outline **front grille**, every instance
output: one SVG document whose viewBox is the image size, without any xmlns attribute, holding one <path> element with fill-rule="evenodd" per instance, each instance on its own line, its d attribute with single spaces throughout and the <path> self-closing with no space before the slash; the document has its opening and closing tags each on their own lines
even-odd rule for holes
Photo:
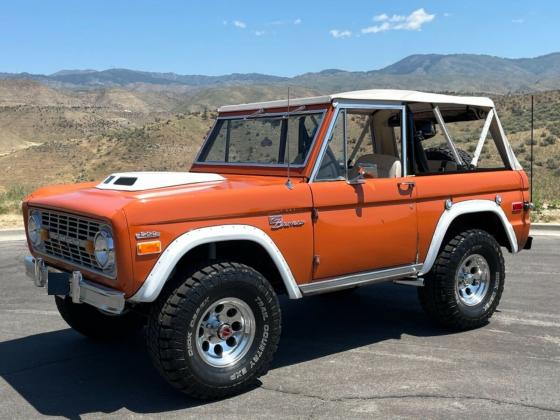
<svg viewBox="0 0 560 420">
<path fill-rule="evenodd" d="M 42 224 L 42 228 L 48 230 L 48 234 L 42 245 L 43 250 L 38 250 L 47 255 L 95 272 L 107 275 L 114 274 L 105 272 L 97 262 L 93 253 L 93 243 L 96 233 L 99 232 L 102 222 L 80 216 L 48 210 L 40 210 Z"/>
</svg>

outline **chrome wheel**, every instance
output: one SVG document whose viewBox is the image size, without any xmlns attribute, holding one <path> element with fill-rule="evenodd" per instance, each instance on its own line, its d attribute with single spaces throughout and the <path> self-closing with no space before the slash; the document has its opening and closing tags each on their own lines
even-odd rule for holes
<svg viewBox="0 0 560 420">
<path fill-rule="evenodd" d="M 473 254 L 466 257 L 458 269 L 456 277 L 457 290 L 458 296 L 461 302 L 468 306 L 474 306 L 480 303 L 484 298 L 488 291 L 490 279 L 490 270 L 488 262 L 482 255 L 477 254 Z"/>
<path fill-rule="evenodd" d="M 254 339 L 256 330 L 255 318 L 252 310 L 246 303 L 239 299 L 231 297 L 219 300 L 210 305 L 198 324 L 196 346 L 200 357 L 208 364 L 215 367 L 226 367 L 234 364 L 246 355 Z"/>
</svg>

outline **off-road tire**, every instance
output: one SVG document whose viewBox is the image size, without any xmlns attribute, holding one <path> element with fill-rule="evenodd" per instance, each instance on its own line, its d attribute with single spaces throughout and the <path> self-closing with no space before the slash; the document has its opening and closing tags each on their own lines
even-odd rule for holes
<svg viewBox="0 0 560 420">
<path fill-rule="evenodd" d="M 217 262 L 205 264 L 194 273 L 170 280 L 172 285 L 164 290 L 152 308 L 147 325 L 147 344 L 150 355 L 156 367 L 164 378 L 173 386 L 191 397 L 198 399 L 217 399 L 241 393 L 255 386 L 259 377 L 266 374 L 277 348 L 281 330 L 281 315 L 278 299 L 271 285 L 259 272 L 248 266 L 233 262 Z M 197 344 L 200 322 L 218 301 L 229 298 L 239 299 L 249 307 L 254 315 L 255 334 L 245 355 L 230 366 L 215 367 L 207 363 Z"/>
<path fill-rule="evenodd" d="M 434 147 L 425 149 L 426 157 L 429 160 L 437 160 L 455 162 L 454 156 L 450 149 L 442 147 Z M 457 149 L 457 151 L 462 160 L 467 164 L 470 165 L 472 161 L 472 155 L 466 151 L 461 149 Z"/>
<path fill-rule="evenodd" d="M 421 305 L 430 318 L 443 326 L 459 330 L 471 329 L 485 325 L 494 312 L 498 305 L 504 288 L 505 276 L 504 261 L 500 246 L 492 235 L 485 231 L 477 229 L 471 229 L 458 234 L 449 240 L 442 248 L 431 270 L 425 277 L 424 287 L 418 288 L 418 294 Z M 471 255 L 482 255 L 486 260 L 489 267 L 489 279 L 487 291 L 481 302 L 473 306 L 466 306 L 459 297 L 458 284 L 458 274 L 460 266 Z"/>
<path fill-rule="evenodd" d="M 56 305 L 60 314 L 70 327 L 83 335 L 96 340 L 116 339 L 131 335 L 138 332 L 145 323 L 145 317 L 135 312 L 129 311 L 121 315 L 116 315 L 106 314 L 87 304 L 76 304 L 72 302 L 71 298 L 55 296 Z"/>
</svg>

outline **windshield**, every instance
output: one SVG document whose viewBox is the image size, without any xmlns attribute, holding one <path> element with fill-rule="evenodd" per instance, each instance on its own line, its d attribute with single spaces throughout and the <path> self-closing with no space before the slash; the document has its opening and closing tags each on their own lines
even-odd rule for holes
<svg viewBox="0 0 560 420">
<path fill-rule="evenodd" d="M 304 165 L 323 117 L 323 112 L 316 113 L 293 114 L 288 117 L 281 115 L 244 118 L 218 119 L 201 152 L 197 162 L 216 163 L 286 165 L 289 161 L 292 166 Z"/>
</svg>

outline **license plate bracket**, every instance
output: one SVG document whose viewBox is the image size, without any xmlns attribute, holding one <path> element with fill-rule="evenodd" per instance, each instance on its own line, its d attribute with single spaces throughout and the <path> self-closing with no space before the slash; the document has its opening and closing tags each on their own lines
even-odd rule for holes
<svg viewBox="0 0 560 420">
<path fill-rule="evenodd" d="M 47 295 L 69 295 L 70 291 L 70 281 L 71 275 L 68 273 L 64 273 L 48 272 L 47 289 Z"/>
</svg>

